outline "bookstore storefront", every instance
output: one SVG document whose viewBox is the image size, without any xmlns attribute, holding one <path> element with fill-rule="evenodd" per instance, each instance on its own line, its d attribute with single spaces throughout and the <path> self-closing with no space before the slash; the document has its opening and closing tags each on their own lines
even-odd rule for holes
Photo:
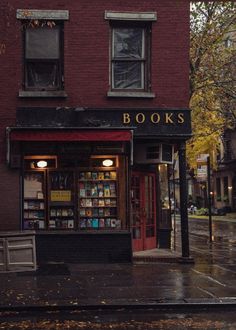
<svg viewBox="0 0 236 330">
<path fill-rule="evenodd" d="M 132 258 L 132 250 L 140 250 L 158 247 L 158 232 L 161 219 L 160 188 L 158 165 L 163 154 L 164 146 L 170 147 L 171 163 L 173 158 L 174 145 L 184 142 L 191 134 L 189 110 L 170 110 L 130 109 L 126 112 L 114 109 L 99 110 L 91 109 L 82 110 L 74 109 L 64 110 L 36 108 L 20 108 L 17 112 L 17 127 L 7 128 L 8 154 L 8 162 L 11 168 L 19 169 L 21 188 L 20 230 L 36 230 L 37 262 L 57 261 L 62 262 L 130 262 Z"/>
<path fill-rule="evenodd" d="M 128 179 L 129 172 L 130 154 L 132 146 L 132 132 L 128 130 L 79 130 L 59 132 L 58 130 L 15 130 L 11 131 L 11 141 L 12 147 L 20 150 L 21 174 L 21 230 L 36 230 L 37 262 L 53 261 L 88 262 L 131 262 L 131 236 L 129 228 L 129 207 L 128 202 L 129 198 Z"/>
<path fill-rule="evenodd" d="M 93 132 L 87 131 L 77 131 L 61 134 L 56 131 L 44 132 L 40 131 L 28 132 L 16 131 L 12 133 L 11 140 L 20 142 L 22 151 L 22 229 L 49 230 L 86 230 L 97 229 L 116 230 L 127 229 L 127 204 L 127 180 L 130 145 L 133 134 L 129 131 L 119 131 Z M 74 143 L 74 139 L 79 140 Z"/>
</svg>

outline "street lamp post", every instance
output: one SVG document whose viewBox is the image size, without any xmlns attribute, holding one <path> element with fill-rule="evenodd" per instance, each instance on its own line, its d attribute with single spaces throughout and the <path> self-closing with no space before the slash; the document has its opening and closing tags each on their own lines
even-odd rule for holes
<svg viewBox="0 0 236 330">
<path fill-rule="evenodd" d="M 210 156 L 208 156 L 207 159 L 207 172 L 208 190 L 208 205 L 209 223 L 209 242 L 212 243 L 212 203 L 211 186 L 211 181 L 210 160 Z"/>
</svg>

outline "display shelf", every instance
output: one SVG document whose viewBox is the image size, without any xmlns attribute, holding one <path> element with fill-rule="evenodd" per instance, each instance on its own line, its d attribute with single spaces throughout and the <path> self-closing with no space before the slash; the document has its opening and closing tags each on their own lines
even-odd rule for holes
<svg viewBox="0 0 236 330">
<path fill-rule="evenodd" d="M 36 170 L 38 171 L 29 171 L 25 172 L 24 177 L 24 182 L 23 191 L 24 195 L 23 204 L 23 229 L 45 229 L 46 225 L 45 196 L 45 172 Z"/>
<path fill-rule="evenodd" d="M 111 229 L 120 227 L 120 221 L 118 220 L 117 207 L 117 172 L 115 168 L 109 169 L 97 169 L 99 170 L 89 169 L 86 171 L 82 171 L 79 173 L 78 186 L 78 207 L 79 229 Z"/>
<path fill-rule="evenodd" d="M 54 170 L 49 172 L 49 179 L 48 177 L 49 184 L 48 197 L 49 195 L 48 210 L 48 229 L 75 229 L 75 221 L 76 213 L 75 215 L 74 194 L 74 173 L 71 171 L 58 170 Z"/>
</svg>

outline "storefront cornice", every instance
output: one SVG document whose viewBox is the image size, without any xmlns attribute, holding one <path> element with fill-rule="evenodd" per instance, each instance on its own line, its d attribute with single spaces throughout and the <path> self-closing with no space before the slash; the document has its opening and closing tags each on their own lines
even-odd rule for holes
<svg viewBox="0 0 236 330">
<path fill-rule="evenodd" d="M 81 107 L 65 108 L 61 107 L 51 108 L 30 107 L 26 108 L 18 108 L 16 126 L 20 128 L 41 129 L 46 129 L 69 130 L 73 129 L 108 130 L 114 130 L 119 129 L 130 130 L 134 129 L 134 136 L 158 136 L 162 137 L 169 136 L 178 137 L 187 136 L 191 137 L 191 111 L 186 108 L 170 108 L 166 109 L 156 108 L 87 108 Z"/>
</svg>

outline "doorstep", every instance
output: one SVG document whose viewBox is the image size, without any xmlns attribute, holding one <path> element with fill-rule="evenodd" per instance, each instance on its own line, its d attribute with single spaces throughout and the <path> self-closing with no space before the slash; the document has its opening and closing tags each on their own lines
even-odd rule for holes
<svg viewBox="0 0 236 330">
<path fill-rule="evenodd" d="M 161 249 L 156 248 L 154 249 L 149 250 L 134 252 L 133 255 L 133 261 L 134 263 L 153 262 L 175 262 L 179 263 L 181 259 L 181 255 L 177 252 L 169 249 Z"/>
</svg>

